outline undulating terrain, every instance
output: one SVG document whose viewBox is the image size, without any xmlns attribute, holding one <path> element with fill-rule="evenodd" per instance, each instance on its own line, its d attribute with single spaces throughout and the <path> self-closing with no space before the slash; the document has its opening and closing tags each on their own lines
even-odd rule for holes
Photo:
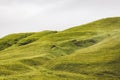
<svg viewBox="0 0 120 80">
<path fill-rule="evenodd" d="M 39 32 L 23 33 L 11 34 L 4 37 L 0 39 L 0 80 L 120 80 L 120 17 L 114 17 L 112 18 L 107 18 L 86 24 L 74 27 L 71 28 L 63 31 L 45 31 Z"/>
</svg>

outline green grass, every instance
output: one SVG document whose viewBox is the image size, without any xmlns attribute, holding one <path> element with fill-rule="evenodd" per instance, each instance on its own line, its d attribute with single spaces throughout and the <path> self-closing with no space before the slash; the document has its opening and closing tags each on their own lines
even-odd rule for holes
<svg viewBox="0 0 120 80">
<path fill-rule="evenodd" d="M 62 31 L 44 31 L 40 32 L 24 33 L 11 34 L 0 39 L 0 80 L 120 80 L 120 17 L 115 17 L 113 18 L 107 18 L 86 24 L 78 26 Z"/>
<path fill-rule="evenodd" d="M 15 44 L 20 40 L 29 36 L 33 34 L 34 33 L 22 33 L 18 34 L 12 34 L 4 37 L 0 39 L 0 50 L 6 49 L 7 48 Z"/>
</svg>

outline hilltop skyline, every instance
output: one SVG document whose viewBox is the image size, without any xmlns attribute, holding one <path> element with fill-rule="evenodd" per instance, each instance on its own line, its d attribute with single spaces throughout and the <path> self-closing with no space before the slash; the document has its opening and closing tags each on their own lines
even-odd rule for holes
<svg viewBox="0 0 120 80">
<path fill-rule="evenodd" d="M 30 32 L 46 30 L 63 30 L 71 27 L 94 21 L 100 19 L 108 17 L 119 17 L 120 11 L 119 7 L 120 7 L 119 2 L 120 4 L 120 1 L 118 0 L 106 0 L 102 1 L 98 0 L 60 0 L 59 1 L 55 0 L 0 0 L 0 37 L 2 37 L 8 34 L 19 32 Z"/>
</svg>

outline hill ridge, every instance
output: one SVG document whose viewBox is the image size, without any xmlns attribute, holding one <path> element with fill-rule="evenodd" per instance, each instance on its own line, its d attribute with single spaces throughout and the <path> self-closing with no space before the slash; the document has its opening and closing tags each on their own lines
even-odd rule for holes
<svg viewBox="0 0 120 80">
<path fill-rule="evenodd" d="M 48 31 L 50 30 L 40 32 L 20 33 L 16 34 L 12 34 L 4 37 L 0 39 L 0 80 L 53 80 L 120 80 L 120 65 L 119 61 L 120 59 L 120 17 L 115 17 L 113 18 L 107 18 L 99 20 L 86 24 L 74 27 L 71 28 L 66 30 L 60 31 Z"/>
</svg>

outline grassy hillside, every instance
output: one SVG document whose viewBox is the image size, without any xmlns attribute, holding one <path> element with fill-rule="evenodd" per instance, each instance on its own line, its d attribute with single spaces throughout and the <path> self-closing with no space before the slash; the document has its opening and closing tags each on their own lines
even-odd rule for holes
<svg viewBox="0 0 120 80">
<path fill-rule="evenodd" d="M 26 33 L 12 34 L 4 37 L 0 39 L 0 80 L 120 80 L 120 17 L 116 17 L 112 18 L 107 18 L 86 24 L 78 26 L 62 31 L 46 31 L 38 32 Z"/>
</svg>

